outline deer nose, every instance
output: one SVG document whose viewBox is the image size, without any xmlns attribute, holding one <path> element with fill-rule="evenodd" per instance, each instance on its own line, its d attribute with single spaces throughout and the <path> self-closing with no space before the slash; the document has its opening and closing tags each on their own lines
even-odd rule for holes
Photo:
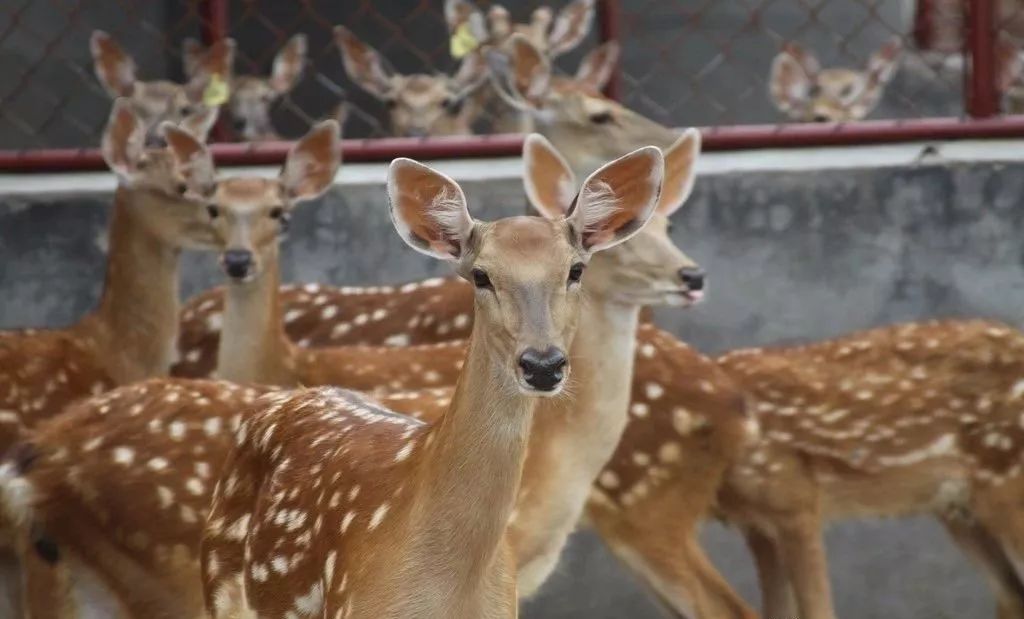
<svg viewBox="0 0 1024 619">
<path fill-rule="evenodd" d="M 232 119 L 232 126 L 235 131 L 240 133 L 246 128 L 247 122 L 242 118 L 236 117 Z"/>
<path fill-rule="evenodd" d="M 552 391 L 559 385 L 564 378 L 564 372 L 567 362 L 565 355 L 560 349 L 550 345 L 545 351 L 540 351 L 534 348 L 527 348 L 520 356 L 518 362 L 523 374 L 523 379 L 532 387 L 540 391 Z"/>
<path fill-rule="evenodd" d="M 829 117 L 823 114 L 816 114 L 813 118 L 813 122 L 821 123 L 830 122 L 831 120 Z"/>
<path fill-rule="evenodd" d="M 692 291 L 698 291 L 703 289 L 706 275 L 704 271 L 698 267 L 684 267 L 679 270 L 679 276 L 683 284 L 687 286 Z"/>
<path fill-rule="evenodd" d="M 247 250 L 232 249 L 226 251 L 223 255 L 222 260 L 225 271 L 231 277 L 237 279 L 241 279 L 245 277 L 249 274 L 253 261 L 253 257 L 251 252 Z"/>
</svg>

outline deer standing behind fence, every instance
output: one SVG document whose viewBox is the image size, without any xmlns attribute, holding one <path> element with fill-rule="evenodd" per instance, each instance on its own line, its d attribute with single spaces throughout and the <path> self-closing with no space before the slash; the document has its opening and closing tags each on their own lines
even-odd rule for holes
<svg viewBox="0 0 1024 619">
<path fill-rule="evenodd" d="M 108 231 L 108 254 L 105 283 L 96 309 L 73 325 L 62 329 L 6 331 L 0 334 L 0 452 L 6 453 L 29 428 L 61 411 L 70 401 L 145 377 L 166 375 L 173 359 L 178 330 L 178 259 L 181 248 L 206 248 L 213 238 L 201 226 L 201 207 L 193 201 L 190 193 L 181 191 L 183 176 L 192 165 L 187 159 L 189 144 L 196 141 L 186 130 L 168 129 L 173 137 L 181 137 L 162 150 L 144 149 L 146 129 L 126 99 L 117 99 L 103 135 L 101 154 L 119 179 Z M 0 535 L 1 609 L 15 598 L 10 582 L 19 579 L 13 560 L 8 555 L 10 540 Z M 184 127 L 202 137 L 216 118 L 215 109 L 185 118 Z M 6 516 L 0 512 L 0 524 Z"/>
<path fill-rule="evenodd" d="M 166 80 L 141 81 L 137 76 L 137 66 L 133 59 L 105 31 L 95 30 L 91 36 L 90 45 L 94 69 L 98 79 L 112 99 L 122 97 L 130 103 L 132 110 L 143 124 L 147 141 L 152 142 L 160 137 L 156 131 L 161 122 L 166 121 L 178 124 L 190 117 L 203 113 L 205 108 L 216 108 L 220 105 L 204 96 L 212 80 L 229 80 L 234 57 L 235 45 L 232 39 L 224 39 L 212 46 L 200 57 L 196 58 L 187 83 L 181 84 Z"/>
<path fill-rule="evenodd" d="M 895 37 L 870 57 L 865 69 L 833 68 L 823 69 L 814 54 L 793 42 L 788 42 L 772 62 L 769 80 L 769 93 L 773 102 L 782 113 L 799 122 L 845 122 L 865 119 L 880 101 L 887 85 L 895 74 L 902 51 L 901 41 Z"/>
<path fill-rule="evenodd" d="M 482 105 L 475 95 L 486 80 L 486 65 L 479 53 L 471 53 L 463 59 L 459 68 L 453 76 L 441 74 L 401 74 L 392 69 L 383 56 L 343 26 L 336 26 L 334 30 L 335 41 L 340 51 L 346 72 L 351 80 L 387 106 L 391 132 L 396 136 L 417 137 L 451 135 L 465 135 L 473 133 L 473 124 L 480 116 Z"/>
<path fill-rule="evenodd" d="M 274 57 L 269 77 L 246 74 L 232 74 L 229 85 L 229 97 L 227 105 L 234 131 L 245 141 L 265 141 L 282 139 L 274 127 L 270 115 L 272 106 L 295 87 L 301 79 L 308 51 L 307 40 L 305 34 L 296 34 L 290 38 Z M 209 49 L 204 49 L 200 43 L 193 39 L 185 39 L 182 49 L 182 58 L 185 75 L 190 81 L 201 75 L 204 56 L 209 55 Z"/>
</svg>

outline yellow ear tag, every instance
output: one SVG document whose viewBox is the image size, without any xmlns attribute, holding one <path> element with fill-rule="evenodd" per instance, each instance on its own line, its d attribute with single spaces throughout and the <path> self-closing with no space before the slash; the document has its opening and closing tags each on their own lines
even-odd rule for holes
<svg viewBox="0 0 1024 619">
<path fill-rule="evenodd" d="M 230 95 L 230 90 L 227 82 L 223 79 L 219 73 L 214 73 L 211 77 L 203 93 L 203 103 L 209 107 L 217 107 L 227 102 Z"/>
<path fill-rule="evenodd" d="M 452 57 L 456 59 L 461 59 L 473 51 L 479 46 L 479 41 L 473 33 L 468 20 L 459 26 L 452 35 L 450 41 L 450 52 Z"/>
</svg>

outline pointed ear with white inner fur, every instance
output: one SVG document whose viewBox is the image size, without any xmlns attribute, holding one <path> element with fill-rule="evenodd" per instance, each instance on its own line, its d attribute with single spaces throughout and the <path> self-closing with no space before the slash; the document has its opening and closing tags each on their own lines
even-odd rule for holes
<svg viewBox="0 0 1024 619">
<path fill-rule="evenodd" d="M 337 121 L 330 119 L 317 124 L 291 148 L 279 176 L 281 184 L 284 189 L 288 204 L 292 205 L 319 197 L 331 186 L 341 163 L 341 148 L 340 129 Z"/>
<path fill-rule="evenodd" d="M 130 102 L 125 98 L 119 98 L 115 101 L 101 140 L 101 151 L 104 159 L 108 166 L 121 180 L 128 181 L 137 168 L 137 164 L 144 151 L 146 129 L 132 109 Z"/>
<path fill-rule="evenodd" d="M 534 133 L 527 136 L 524 142 L 523 152 L 524 172 L 524 186 L 526 194 L 532 206 L 548 219 L 557 220 L 563 219 L 571 206 L 576 192 L 576 183 L 575 176 L 566 160 L 548 140 L 539 134 Z"/>
<path fill-rule="evenodd" d="M 567 218 L 578 237 L 583 248 L 590 253 L 609 248 L 628 239 L 646 225 L 656 208 L 661 193 L 665 170 L 664 158 L 659 148 L 650 146 L 641 148 L 605 165 L 587 178 Z"/>
<path fill-rule="evenodd" d="M 802 119 L 811 99 L 811 93 L 820 65 L 814 56 L 795 43 L 789 42 L 784 45 L 782 50 L 775 58 L 771 66 L 769 81 L 769 93 L 777 108 L 794 119 Z"/>
<path fill-rule="evenodd" d="M 701 134 L 695 127 L 685 130 L 677 140 L 664 151 L 665 167 L 665 178 L 662 192 L 656 212 L 667 217 L 672 215 L 687 200 L 691 193 L 696 179 L 696 165 L 701 149 Z"/>
<path fill-rule="evenodd" d="M 418 251 L 441 260 L 456 261 L 462 258 L 467 250 L 474 223 L 468 212 L 466 198 L 460 186 L 451 178 L 411 159 L 399 158 L 390 163 L 388 178 L 388 190 L 391 217 L 396 229 L 405 242 Z"/>
<path fill-rule="evenodd" d="M 216 185 L 216 171 L 212 156 L 204 143 L 187 130 L 166 121 L 160 125 L 160 131 L 167 145 L 167 151 L 171 154 L 175 172 L 185 182 L 185 196 L 194 199 L 200 199 L 212 195 Z"/>
</svg>

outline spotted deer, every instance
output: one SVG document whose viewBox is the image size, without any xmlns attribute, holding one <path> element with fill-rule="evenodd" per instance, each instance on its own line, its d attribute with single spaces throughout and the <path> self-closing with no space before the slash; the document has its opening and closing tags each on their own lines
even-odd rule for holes
<svg viewBox="0 0 1024 619">
<path fill-rule="evenodd" d="M 175 617 L 174 603 L 190 608 L 198 587 L 198 567 L 188 562 L 188 549 L 198 545 L 199 527 L 213 486 L 204 482 L 221 464 L 231 446 L 229 429 L 241 423 L 240 411 L 266 388 L 246 389 L 208 381 L 152 381 L 147 384 L 118 390 L 84 403 L 35 435 L 33 459 L 28 469 L 0 483 L 0 487 L 28 482 L 34 497 L 47 497 L 22 507 L 26 523 L 26 562 L 35 566 L 29 588 L 49 592 L 46 599 L 53 600 L 54 579 L 78 582 L 98 577 L 112 593 L 106 604 L 134 609 L 124 616 L 164 616 L 152 609 L 162 608 Z M 114 536 L 114 540 L 129 547 L 129 556 L 111 546 L 100 548 L 93 543 L 101 536 L 99 525 Z M 51 565 L 40 559 L 39 546 L 61 549 L 61 564 Z M 416 394 L 421 404 L 449 396 L 434 390 Z M 156 490 L 154 495 L 138 496 L 127 489 L 137 483 Z M 140 585 L 159 582 L 173 586 L 170 594 Z M 383 400 L 390 406 L 411 401 L 406 394 Z M 167 512 L 166 518 L 148 519 L 143 515 L 157 509 Z M 65 526 L 62 518 L 74 519 L 74 525 Z M 0 496 L 17 496 L 12 492 L 0 490 Z M 199 477 L 177 474 L 194 470 Z M 145 453 L 147 466 L 133 466 L 140 463 Z"/>
<path fill-rule="evenodd" d="M 157 129 L 161 122 L 168 121 L 176 124 L 191 116 L 202 113 L 205 107 L 204 92 L 214 75 L 227 78 L 230 74 L 234 56 L 234 42 L 228 38 L 214 45 L 201 57 L 196 59 L 187 83 L 181 84 L 166 80 L 141 81 L 137 76 L 137 68 L 133 59 L 105 31 L 97 30 L 91 35 L 90 46 L 94 69 L 98 79 L 112 99 L 123 97 L 131 104 L 131 108 L 145 126 L 147 140 L 152 141 L 159 138 Z"/>
<path fill-rule="evenodd" d="M 534 9 L 528 23 L 512 23 L 508 9 L 499 4 L 492 4 L 489 8 L 486 17 L 481 9 L 467 0 L 446 0 L 444 11 L 450 34 L 457 37 L 461 29 L 467 28 L 475 43 L 481 47 L 502 47 L 514 33 L 526 37 L 549 58 L 554 58 L 575 49 L 586 37 L 593 26 L 596 0 L 574 0 L 568 4 L 556 16 L 549 6 L 541 6 Z"/>
<path fill-rule="evenodd" d="M 109 245 L 105 284 L 96 309 L 73 325 L 62 329 L 6 331 L 0 334 L 0 404 L 4 431 L 0 451 L 7 449 L 17 427 L 28 427 L 57 412 L 73 399 L 150 376 L 166 375 L 174 358 L 178 327 L 178 258 L 182 248 L 205 248 L 213 240 L 202 224 L 201 209 L 182 188 L 182 178 L 204 162 L 187 160 L 189 146 L 198 142 L 187 130 L 169 126 L 166 133 L 175 140 L 166 149 L 146 150 L 143 146 L 145 127 L 124 98 L 116 100 L 102 140 L 102 152 L 106 162 L 119 178 L 109 230 Z M 186 122 L 195 124 L 193 130 L 202 134 L 215 114 L 205 113 Z"/>
<path fill-rule="evenodd" d="M 234 131 L 245 141 L 269 141 L 282 139 L 273 126 L 270 115 L 271 107 L 295 87 L 301 78 L 308 51 L 307 40 L 305 34 L 296 34 L 291 37 L 274 57 L 269 76 L 248 75 L 232 75 L 229 87 L 229 97 L 227 105 Z M 182 50 L 185 75 L 191 79 L 201 72 L 203 58 L 208 52 L 196 39 L 185 39 Z"/>
<path fill-rule="evenodd" d="M 846 122 L 864 119 L 872 112 L 881 99 L 886 87 L 896 72 L 902 51 L 902 41 L 894 37 L 870 57 L 864 69 L 835 68 L 823 69 L 815 56 L 794 42 L 787 42 L 772 62 L 769 80 L 769 94 L 776 107 L 788 117 L 799 122 Z"/>
<path fill-rule="evenodd" d="M 416 137 L 472 134 L 473 124 L 481 114 L 482 106 L 475 94 L 486 81 L 487 67 L 480 54 L 474 53 L 467 55 L 454 75 L 416 73 L 405 75 L 394 71 L 381 54 L 364 42 L 343 26 L 335 26 L 334 37 L 341 54 L 346 73 L 353 82 L 387 106 L 391 132 L 396 136 Z"/>
<path fill-rule="evenodd" d="M 491 50 L 487 55 L 492 84 L 501 99 L 511 107 L 531 116 L 536 122 L 537 130 L 550 140 L 565 157 L 575 171 L 582 174 L 640 144 L 648 144 L 666 148 L 678 138 L 679 130 L 661 125 L 603 95 L 600 91 L 607 81 L 620 53 L 618 44 L 611 40 L 588 53 L 572 77 L 554 75 L 550 60 L 525 36 L 516 33 L 509 40 L 504 50 Z"/>
<path fill-rule="evenodd" d="M 550 60 L 576 48 L 586 37 L 592 28 L 596 4 L 594 0 L 575 0 L 563 7 L 556 17 L 553 10 L 547 6 L 540 6 L 533 10 L 528 23 L 513 23 L 507 9 L 499 4 L 492 4 L 485 16 L 482 10 L 467 0 L 446 0 L 444 9 L 445 17 L 453 43 L 453 54 L 459 41 L 468 36 L 462 45 L 474 47 L 482 52 L 493 48 L 504 49 L 512 35 L 518 34 L 527 38 Z M 498 107 L 491 105 L 488 111 L 492 118 L 492 132 L 529 132 L 535 130 L 532 117 L 500 104 L 493 95 L 488 98 L 487 104 L 498 103 Z"/>
<path fill-rule="evenodd" d="M 239 433 L 239 443 L 223 468 L 201 547 L 207 607 L 217 617 L 248 613 L 272 618 L 294 613 L 357 617 L 516 617 L 515 568 L 505 531 L 514 503 L 537 397 L 555 397 L 564 389 L 573 365 L 564 352 L 575 326 L 582 270 L 592 253 L 621 243 L 645 224 L 657 203 L 663 172 L 661 152 L 647 147 L 608 165 L 586 181 L 574 211 L 562 221 L 519 217 L 482 225 L 470 219 L 462 192 L 454 181 L 410 160 L 396 159 L 389 171 L 388 190 L 395 227 L 410 246 L 430 256 L 455 262 L 457 270 L 476 286 L 475 319 L 464 366 L 449 409 L 440 421 L 429 425 L 395 414 L 351 393 L 314 389 L 264 398 Z M 294 470 L 312 470 L 319 481 L 304 491 L 278 493 Z M 338 504 L 330 505 L 328 492 L 338 493 Z"/>
<path fill-rule="evenodd" d="M 723 517 L 747 531 L 749 545 L 755 557 L 763 591 L 765 617 L 797 616 L 809 619 L 833 618 L 826 555 L 820 532 L 825 522 L 848 518 L 934 514 L 957 542 L 982 568 L 995 589 L 1000 617 L 1024 617 L 1024 588 L 1021 584 L 1024 529 L 1017 516 L 1024 496 L 1021 449 L 1024 444 L 1020 399 L 1024 391 L 1024 333 L 1001 324 L 977 320 L 912 323 L 879 328 L 805 346 L 737 351 L 724 356 L 717 362 L 755 400 L 763 431 L 760 441 L 730 473 L 722 489 L 720 506 Z"/>
</svg>

